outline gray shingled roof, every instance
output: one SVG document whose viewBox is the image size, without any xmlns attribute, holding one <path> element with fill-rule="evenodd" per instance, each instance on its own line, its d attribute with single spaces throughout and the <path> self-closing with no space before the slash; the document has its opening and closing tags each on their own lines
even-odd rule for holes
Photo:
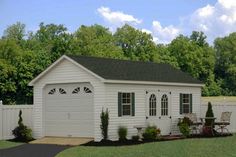
<svg viewBox="0 0 236 157">
<path fill-rule="evenodd" d="M 146 62 L 135 61 L 121 60 L 104 58 L 92 57 L 80 56 L 66 55 L 70 58 L 99 76 L 105 79 L 110 80 L 119 80 L 140 81 L 163 82 L 179 83 L 202 84 L 204 84 L 202 82 L 192 77 L 188 74 L 183 72 L 180 70 L 176 69 L 170 65 L 169 64 Z"/>
</svg>

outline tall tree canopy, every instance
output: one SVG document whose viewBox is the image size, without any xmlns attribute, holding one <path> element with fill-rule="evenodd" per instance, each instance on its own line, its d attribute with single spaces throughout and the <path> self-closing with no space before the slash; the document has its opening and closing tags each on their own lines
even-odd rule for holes
<svg viewBox="0 0 236 157">
<path fill-rule="evenodd" d="M 216 73 L 216 77 L 221 80 L 223 89 L 223 93 L 232 95 L 236 95 L 236 33 L 233 33 L 228 36 L 221 38 L 217 38 L 215 41 L 216 59 L 216 67 L 215 71 Z"/>
<path fill-rule="evenodd" d="M 118 46 L 121 47 L 124 53 L 125 57 L 132 60 L 151 61 L 156 61 L 158 60 L 158 56 L 157 51 L 156 53 L 157 48 L 155 44 L 152 39 L 152 37 L 151 35 L 136 29 L 126 24 L 122 27 L 117 29 L 117 30 L 114 35 L 115 41 Z"/>
<path fill-rule="evenodd" d="M 63 54 L 70 54 L 124 59 L 131 60 L 149 61 L 153 62 L 170 64 L 176 68 L 188 73 L 194 77 L 202 81 L 205 85 L 202 91 L 202 95 L 236 95 L 236 33 L 233 33 L 228 36 L 216 39 L 213 46 L 208 45 L 206 35 L 202 32 L 193 31 L 189 37 L 180 35 L 173 40 L 170 44 L 164 45 L 154 43 L 151 35 L 143 32 L 129 25 L 125 25 L 118 29 L 112 33 L 109 29 L 99 25 L 85 26 L 83 25 L 74 32 L 68 32 L 68 30 L 64 25 L 48 24 L 40 23 L 38 31 L 26 33 L 24 24 L 18 22 L 6 28 L 0 41 L 0 98 L 5 103 L 32 103 L 32 88 L 27 86 L 30 81 Z"/>
<path fill-rule="evenodd" d="M 124 58 L 123 54 L 122 49 L 115 45 L 114 39 L 111 32 L 106 28 L 102 26 L 98 25 L 86 26 L 82 25 L 74 34 L 74 44 L 76 48 L 76 52 L 74 53 L 77 53 L 81 55 L 96 56 L 112 58 Z"/>
<path fill-rule="evenodd" d="M 22 41 L 25 36 L 26 36 L 25 26 L 26 25 L 19 22 L 17 22 L 17 23 L 10 26 L 4 31 L 3 36 L 2 38 L 7 39 L 15 40 L 18 41 Z"/>
</svg>

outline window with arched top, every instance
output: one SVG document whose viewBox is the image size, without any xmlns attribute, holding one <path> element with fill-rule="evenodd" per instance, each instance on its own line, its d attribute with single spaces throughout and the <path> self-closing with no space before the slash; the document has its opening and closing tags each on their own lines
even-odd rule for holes
<svg viewBox="0 0 236 157">
<path fill-rule="evenodd" d="M 156 103 L 157 105 L 156 98 L 155 94 L 151 94 L 150 98 L 149 99 L 149 115 L 152 116 L 156 116 L 156 105 L 157 107 Z"/>
<path fill-rule="evenodd" d="M 48 94 L 51 95 L 55 94 L 56 90 L 55 88 L 54 88 L 50 90 Z"/>
<path fill-rule="evenodd" d="M 87 93 L 92 93 L 92 92 L 88 87 L 84 87 L 84 92 Z"/>
<path fill-rule="evenodd" d="M 62 94 L 66 94 L 66 92 L 63 88 L 59 88 L 59 93 Z"/>
<path fill-rule="evenodd" d="M 80 91 L 80 87 L 75 88 L 72 92 L 72 94 L 78 94 Z"/>
<path fill-rule="evenodd" d="M 168 96 L 165 94 L 164 94 L 161 99 L 161 115 L 163 116 L 167 116 L 168 114 Z"/>
</svg>

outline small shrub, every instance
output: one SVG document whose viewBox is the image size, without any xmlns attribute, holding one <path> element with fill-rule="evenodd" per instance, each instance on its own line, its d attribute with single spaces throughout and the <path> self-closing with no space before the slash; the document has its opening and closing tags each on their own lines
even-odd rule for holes
<svg viewBox="0 0 236 157">
<path fill-rule="evenodd" d="M 108 138 L 108 132 L 109 118 L 109 113 L 107 108 L 106 111 L 103 111 L 103 109 L 100 115 L 101 123 L 100 127 L 102 132 L 103 140 L 107 140 Z"/>
<path fill-rule="evenodd" d="M 190 126 L 192 123 L 192 122 L 188 117 L 184 117 L 178 124 L 179 129 L 183 136 L 185 137 L 189 137 L 190 135 L 190 130 L 191 132 L 190 127 Z"/>
<path fill-rule="evenodd" d="M 118 130 L 119 140 L 120 141 L 126 141 L 127 140 L 126 135 L 127 137 L 127 128 L 122 126 L 120 126 Z"/>
<path fill-rule="evenodd" d="M 13 136 L 14 134 L 15 140 L 16 141 L 23 142 L 27 142 L 33 140 L 32 135 L 32 130 L 23 124 L 22 113 L 21 109 L 19 113 L 19 118 L 18 125 L 12 132 Z"/>
<path fill-rule="evenodd" d="M 179 129 L 181 133 L 182 133 L 184 137 L 189 137 L 190 135 L 190 129 L 188 124 L 186 123 L 182 123 L 180 124 L 179 125 Z"/>
<path fill-rule="evenodd" d="M 213 114 L 212 106 L 211 102 L 208 102 L 208 108 L 206 112 L 206 117 L 214 117 L 214 112 Z M 205 126 L 210 126 L 214 123 L 214 119 L 206 119 L 205 122 Z"/>
<path fill-rule="evenodd" d="M 137 135 L 133 136 L 132 135 L 132 140 L 136 142 L 139 141 L 139 136 Z"/>
<path fill-rule="evenodd" d="M 145 130 L 143 134 L 142 134 L 144 142 L 145 141 L 153 141 L 157 139 L 157 134 L 158 136 L 157 131 L 157 127 L 155 126 L 148 126 Z"/>
</svg>

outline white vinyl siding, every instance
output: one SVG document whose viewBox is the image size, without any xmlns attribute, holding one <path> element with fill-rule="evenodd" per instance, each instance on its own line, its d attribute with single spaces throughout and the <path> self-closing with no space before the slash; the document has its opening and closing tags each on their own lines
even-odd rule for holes
<svg viewBox="0 0 236 157">
<path fill-rule="evenodd" d="M 201 87 L 191 87 L 169 86 L 146 85 L 128 84 L 111 84 L 105 83 L 106 95 L 106 100 L 105 104 L 108 106 L 110 119 L 109 124 L 109 132 L 108 134 L 110 139 L 114 140 L 118 139 L 117 130 L 120 126 L 124 126 L 128 128 L 128 138 L 132 138 L 130 137 L 137 134 L 137 129 L 134 128 L 134 126 L 139 125 L 147 125 L 146 120 L 146 113 L 149 113 L 149 110 L 147 110 L 146 104 L 149 99 L 146 99 L 146 91 L 171 91 L 170 97 L 172 98 L 167 99 L 172 101 L 168 101 L 171 111 L 169 111 L 171 118 L 171 133 L 178 134 L 179 130 L 177 126 L 178 118 L 183 117 L 179 113 L 179 94 L 186 92 L 193 94 L 193 111 L 200 117 L 200 109 L 201 91 Z M 135 92 L 135 116 L 126 116 L 118 117 L 118 110 L 117 103 L 118 105 L 117 93 L 121 91 L 124 92 Z"/>
<path fill-rule="evenodd" d="M 105 106 L 104 105 L 105 97 L 104 92 L 105 94 L 104 84 L 98 79 L 86 71 L 69 61 L 65 59 L 64 58 L 61 62 L 56 65 L 46 74 L 36 82 L 35 81 L 34 90 L 34 98 L 33 129 L 33 134 L 35 138 L 40 138 L 45 136 L 45 124 L 44 115 L 45 117 L 44 106 L 45 102 L 43 100 L 45 99 L 43 93 L 44 88 L 47 84 L 74 83 L 90 83 L 94 89 L 94 99 L 93 104 L 94 112 L 93 117 L 94 115 L 94 137 L 100 139 L 101 134 L 100 129 L 100 113 L 103 107 L 107 107 Z M 96 102 L 96 105 L 94 105 L 94 102 Z M 81 89 L 79 90 L 83 90 L 85 89 Z"/>
<path fill-rule="evenodd" d="M 180 133 L 177 126 L 178 118 L 182 117 L 179 112 L 179 107 L 180 93 L 192 93 L 192 108 L 193 112 L 197 114 L 198 118 L 200 114 L 201 87 L 191 87 L 159 85 L 125 84 L 121 84 L 104 83 L 98 78 L 93 75 L 70 61 L 64 59 L 56 65 L 50 70 L 34 84 L 34 98 L 33 129 L 33 133 L 35 138 L 40 138 L 45 136 L 45 100 L 44 94 L 43 92 L 46 86 L 50 84 L 77 83 L 89 83 L 93 87 L 94 91 L 92 91 L 94 95 L 93 105 L 94 133 L 94 137 L 96 142 L 102 139 L 100 127 L 100 114 L 102 110 L 108 108 L 110 120 L 109 121 L 109 130 L 108 134 L 110 139 L 114 140 L 118 139 L 117 130 L 119 126 L 126 126 L 128 129 L 128 138 L 131 138 L 132 135 L 137 135 L 137 129 L 134 128 L 135 125 L 146 125 L 146 116 L 149 111 L 147 111 L 147 103 L 146 91 L 171 91 L 170 98 L 171 102 L 168 101 L 169 113 L 171 113 L 171 133 Z M 118 117 L 118 103 L 117 94 L 121 91 L 125 93 L 135 93 L 135 116 L 126 116 Z M 86 90 L 82 88 L 78 90 Z"/>
</svg>

